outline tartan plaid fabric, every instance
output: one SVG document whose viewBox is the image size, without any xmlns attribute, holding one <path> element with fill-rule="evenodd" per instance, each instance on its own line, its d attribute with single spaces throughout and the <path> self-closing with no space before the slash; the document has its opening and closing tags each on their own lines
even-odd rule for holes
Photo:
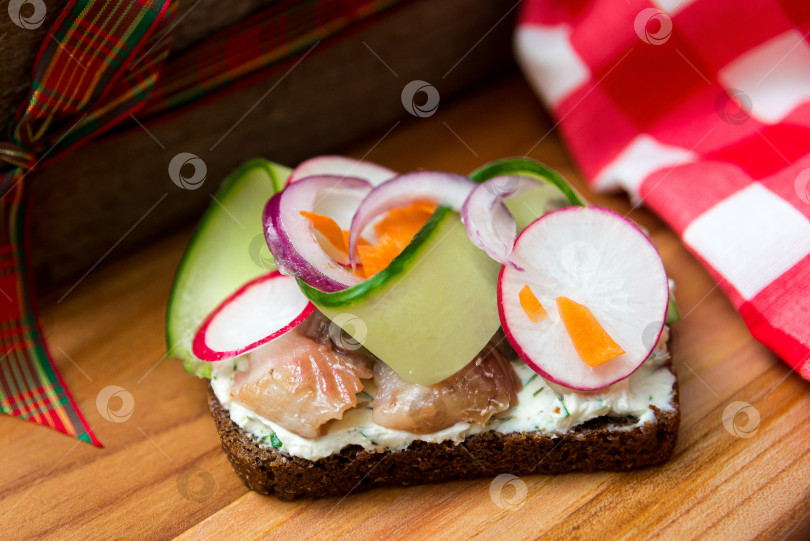
<svg viewBox="0 0 810 541">
<path fill-rule="evenodd" d="M 142 117 L 153 117 L 209 95 L 237 81 L 247 83 L 272 73 L 279 63 L 315 43 L 402 0 L 284 0 L 217 35 L 167 63 L 170 0 L 130 0 L 126 2 L 74 0 L 63 10 L 39 53 L 30 94 L 16 116 L 8 141 L 0 142 L 0 338 L 0 411 L 41 424 L 100 446 L 74 402 L 46 348 L 32 302 L 34 298 L 26 271 L 24 238 L 26 198 L 25 179 L 29 172 L 109 129 L 137 109 Z M 163 64 L 165 73 L 156 85 Z"/>
<path fill-rule="evenodd" d="M 596 189 L 622 188 L 662 216 L 706 266 L 742 315 L 753 335 L 781 357 L 805 378 L 810 379 L 810 42 L 810 10 L 806 1 L 716 2 L 693 0 L 555 2 L 551 0 L 528 0 L 523 6 L 516 37 L 518 59 L 531 82 L 556 116 L 575 157 Z"/>
<path fill-rule="evenodd" d="M 142 104 L 154 85 L 159 70 L 168 55 L 168 39 L 161 40 L 170 0 L 114 2 L 106 0 L 72 0 L 63 11 L 39 51 L 30 92 L 14 119 L 8 141 L 0 143 L 0 411 L 71 435 L 97 446 L 101 446 L 76 405 L 45 345 L 35 311 L 26 262 L 24 240 L 28 174 L 47 160 L 107 129 Z"/>
</svg>

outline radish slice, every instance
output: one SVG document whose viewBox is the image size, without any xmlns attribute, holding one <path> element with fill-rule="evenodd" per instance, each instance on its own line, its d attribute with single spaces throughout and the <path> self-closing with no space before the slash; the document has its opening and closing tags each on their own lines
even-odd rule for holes
<svg viewBox="0 0 810 541">
<path fill-rule="evenodd" d="M 349 251 L 351 264 L 355 266 L 355 250 L 360 237 L 365 229 L 377 216 L 394 208 L 403 207 L 418 200 L 427 200 L 442 206 L 447 206 L 458 212 L 461 209 L 465 201 L 476 185 L 473 181 L 466 177 L 448 172 L 426 171 L 417 171 L 397 176 L 377 186 L 367 195 L 358 208 L 352 220 L 350 232 Z"/>
<path fill-rule="evenodd" d="M 505 264 L 501 270 L 498 283 L 498 302 L 500 319 L 507 338 L 522 359 L 535 371 L 548 380 L 573 389 L 590 390 L 600 389 L 627 377 L 643 364 L 656 345 L 664 325 L 669 297 L 667 276 L 660 256 L 649 240 L 632 222 L 609 210 L 595 207 L 569 207 L 548 214 L 536 220 L 519 235 L 513 250 L 526 266 L 523 272 Z M 588 366 L 579 356 L 560 316 L 556 300 L 565 297 L 587 307 L 607 333 L 625 352 L 597 366 Z M 520 303 L 520 293 L 527 284 L 549 316 L 536 323 L 528 317 Z"/>
<path fill-rule="evenodd" d="M 288 179 L 288 184 L 306 177 L 313 176 L 327 175 L 358 178 L 364 179 L 374 186 L 378 185 L 387 180 L 394 177 L 397 173 L 380 165 L 371 162 L 340 156 L 331 155 L 312 158 L 301 163 L 293 170 Z"/>
<path fill-rule="evenodd" d="M 501 263 L 510 265 L 520 270 L 519 266 L 509 260 L 517 234 L 514 218 L 502 202 L 527 192 L 538 187 L 538 181 L 527 177 L 518 176 L 508 177 L 493 177 L 477 186 L 465 201 L 461 210 L 461 216 L 469 237 L 473 244 L 484 250 L 491 258 Z"/>
<path fill-rule="evenodd" d="M 301 292 L 295 279 L 274 271 L 249 282 L 227 298 L 204 320 L 193 341 L 192 352 L 200 359 L 207 361 L 217 361 L 237 356 L 252 350 L 291 330 L 312 313 L 315 308 Z"/>
<path fill-rule="evenodd" d="M 282 273 L 301 279 L 313 287 L 325 292 L 338 291 L 359 283 L 362 279 L 344 268 L 324 251 L 314 233 L 312 223 L 304 216 L 300 214 L 301 210 L 313 211 L 329 216 L 328 208 L 333 200 L 335 208 L 344 204 L 348 210 L 355 208 L 347 203 L 368 193 L 372 186 L 365 180 L 356 178 L 322 175 L 308 177 L 287 185 L 283 191 L 272 196 L 265 207 L 263 219 L 265 239 L 277 265 Z"/>
</svg>

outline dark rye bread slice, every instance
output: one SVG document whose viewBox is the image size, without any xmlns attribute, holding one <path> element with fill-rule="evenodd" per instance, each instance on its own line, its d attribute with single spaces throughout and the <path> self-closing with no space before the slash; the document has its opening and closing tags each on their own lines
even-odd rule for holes
<svg viewBox="0 0 810 541">
<path fill-rule="evenodd" d="M 222 446 L 234 469 L 251 490 L 288 500 L 303 497 L 343 496 L 382 485 L 412 485 L 458 479 L 495 476 L 502 473 L 518 475 L 600 471 L 625 471 L 661 463 L 668 459 L 676 443 L 680 420 L 677 377 L 673 387 L 674 410 L 666 412 L 653 407 L 656 421 L 633 427 L 638 420 L 628 417 L 603 417 L 591 420 L 565 433 L 510 433 L 486 432 L 468 437 L 462 444 L 415 442 L 402 451 L 370 452 L 357 445 L 350 446 L 333 455 L 314 461 L 285 455 L 275 449 L 259 447 L 252 436 L 232 421 L 227 410 L 222 406 L 209 385 L 209 407 L 216 424 Z"/>
</svg>

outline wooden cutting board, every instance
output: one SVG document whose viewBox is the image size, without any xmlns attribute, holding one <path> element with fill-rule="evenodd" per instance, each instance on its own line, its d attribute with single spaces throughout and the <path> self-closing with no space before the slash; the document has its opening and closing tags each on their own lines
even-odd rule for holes
<svg viewBox="0 0 810 541">
<path fill-rule="evenodd" d="M 224 538 L 228 539 L 341 537 L 352 538 L 497 537 L 503 539 L 576 537 L 745 538 L 808 538 L 810 534 L 810 385 L 751 337 L 737 313 L 706 272 L 672 232 L 645 210 L 633 210 L 629 215 L 647 227 L 678 287 L 677 297 L 684 319 L 676 325 L 675 363 L 681 384 L 682 427 L 673 458 L 666 465 L 626 474 L 606 473 L 524 477 L 527 499 L 513 506 L 491 499 L 489 479 L 407 488 L 389 488 L 317 501 L 283 502 L 247 491 L 228 465 L 207 410 L 204 382 L 186 375 L 178 361 L 164 358 L 164 314 L 171 281 L 190 231 L 180 232 L 157 245 L 91 272 L 59 303 L 62 293 L 44 301 L 44 319 L 52 350 L 75 397 L 105 448 L 97 449 L 29 423 L 0 416 L 0 446 L 4 455 L 0 476 L 0 521 L 3 538 Z M 514 74 L 452 104 L 442 104 L 434 117 L 405 121 L 348 151 L 402 171 L 422 167 L 466 172 L 494 158 L 527 154 L 563 171 L 582 191 L 588 193 L 546 116 L 524 82 Z M 97 411 L 96 396 L 108 385 L 124 387 L 134 398 L 134 413 L 124 422 L 109 422 Z M 734 401 L 748 402 L 759 415 L 759 425 L 751 437 L 736 437 L 721 423 L 724 410 Z M 588 195 L 594 202 L 626 213 L 631 207 L 625 197 Z"/>
</svg>

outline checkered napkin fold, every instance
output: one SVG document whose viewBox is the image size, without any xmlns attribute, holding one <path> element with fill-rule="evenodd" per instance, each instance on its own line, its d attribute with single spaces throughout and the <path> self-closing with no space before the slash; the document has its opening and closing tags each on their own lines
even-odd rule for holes
<svg viewBox="0 0 810 541">
<path fill-rule="evenodd" d="M 575 158 L 595 190 L 625 189 L 636 203 L 648 206 L 681 235 L 685 244 L 705 265 L 739 311 L 751 332 L 805 378 L 810 380 L 810 42 L 810 7 L 806 0 L 753 0 L 749 2 L 682 0 L 635 1 L 587 0 L 579 2 L 528 0 L 523 3 L 515 38 L 517 58 L 530 82 L 552 112 Z"/>
</svg>

